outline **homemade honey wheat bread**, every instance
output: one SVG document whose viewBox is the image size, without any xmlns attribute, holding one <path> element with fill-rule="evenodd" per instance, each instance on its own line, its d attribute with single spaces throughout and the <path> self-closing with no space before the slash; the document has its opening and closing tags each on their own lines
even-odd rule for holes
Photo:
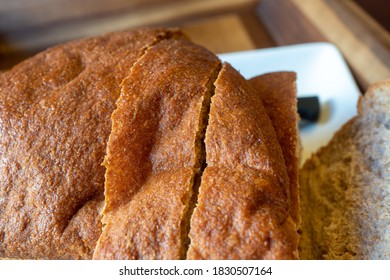
<svg viewBox="0 0 390 280">
<path fill-rule="evenodd" d="M 301 258 L 306 259 L 390 259 L 390 113 L 390 80 L 386 80 L 370 87 L 365 95 L 360 98 L 358 106 L 358 115 L 351 120 L 340 129 L 328 145 L 315 154 L 305 164 L 300 173 L 301 198 L 302 206 L 302 220 L 300 250 Z"/>
<path fill-rule="evenodd" d="M 297 146 L 296 111 L 295 75 L 291 73 L 269 75 L 252 82 L 246 80 L 227 63 L 222 67 L 218 58 L 207 50 L 190 42 L 178 29 L 147 28 L 125 32 L 118 32 L 73 42 L 47 50 L 0 75 L 0 258 L 67 259 L 162 259 L 204 258 L 209 259 L 297 259 L 299 213 L 298 186 L 296 181 L 297 163 L 296 150 Z M 262 98 L 275 100 L 279 91 L 285 93 L 285 102 L 262 102 Z M 289 112 L 279 118 L 271 112 L 284 109 Z M 284 134 L 282 129 L 273 126 L 294 126 Z"/>
<path fill-rule="evenodd" d="M 182 35 L 179 31 L 166 29 L 144 29 L 127 32 L 119 32 L 72 42 L 49 49 L 16 66 L 8 72 L 0 73 L 0 257 L 17 258 L 78 259 L 91 258 L 97 240 L 101 232 L 101 225 L 99 212 L 104 202 L 104 180 L 105 168 L 101 165 L 106 152 L 106 146 L 111 129 L 110 117 L 120 93 L 120 83 L 129 73 L 132 66 L 148 47 L 165 38 Z"/>
</svg>

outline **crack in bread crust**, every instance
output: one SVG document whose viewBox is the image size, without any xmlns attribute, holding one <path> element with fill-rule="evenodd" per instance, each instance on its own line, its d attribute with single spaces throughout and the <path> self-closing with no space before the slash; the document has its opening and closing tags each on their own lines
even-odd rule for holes
<svg viewBox="0 0 390 280">
<path fill-rule="evenodd" d="M 215 88 L 214 84 L 216 80 L 221 69 L 220 65 L 214 72 L 211 76 L 207 84 L 206 88 L 208 89 L 205 95 L 202 103 L 201 116 L 199 120 L 198 130 L 196 134 L 195 144 L 196 150 L 196 163 L 194 167 L 194 172 L 195 172 L 192 190 L 193 188 L 192 194 L 190 199 L 182 221 L 182 230 L 181 237 L 183 244 L 182 248 L 181 259 L 185 259 L 190 243 L 189 233 L 190 231 L 190 220 L 197 203 L 200 185 L 202 176 L 205 169 L 207 165 L 206 161 L 206 157 L 205 134 L 208 126 L 209 116 L 211 101 L 212 96 L 215 94 Z"/>
<path fill-rule="evenodd" d="M 191 229 L 190 233 L 191 243 L 187 255 L 187 259 L 293 259 L 298 258 L 297 252 L 298 240 L 297 227 L 289 213 L 289 181 L 281 149 L 274 130 L 262 104 L 261 99 L 242 76 L 228 64 L 224 64 L 215 83 L 216 91 L 211 103 L 209 124 L 206 133 L 206 154 L 207 167 L 203 173 L 197 206 L 191 218 Z"/>
<path fill-rule="evenodd" d="M 214 94 L 217 77 L 221 74 L 221 63 L 215 55 L 185 39 L 185 35 L 176 29 L 143 29 L 127 32 L 120 32 L 73 42 L 47 51 L 0 75 L 0 122 L 0 173 L 0 257 L 22 258 L 75 259 L 101 258 L 108 259 L 183 259 L 188 257 L 190 224 L 199 194 L 199 185 L 205 183 L 226 189 L 226 183 L 239 185 L 234 192 L 218 192 L 218 188 L 211 188 L 216 204 L 220 203 L 219 199 L 234 203 L 225 205 L 230 214 L 218 217 L 212 237 L 218 236 L 219 223 L 226 217 L 230 229 L 226 244 L 234 250 L 225 258 L 247 258 L 240 245 L 240 240 L 269 222 L 271 229 L 252 239 L 247 236 L 252 249 L 263 241 L 265 253 L 256 257 L 273 257 L 288 258 L 295 241 L 288 236 L 293 223 L 285 211 L 289 208 L 285 174 L 274 172 L 273 157 L 269 160 L 250 152 L 235 154 L 233 158 L 244 156 L 248 161 L 233 166 L 233 170 L 210 164 L 207 168 L 206 155 L 210 100 Z M 286 254 L 274 254 L 273 247 L 284 241 Z M 257 145 L 248 133 L 248 151 Z M 249 221 L 243 216 L 240 207 L 255 219 Z M 196 248 L 202 258 L 212 258 L 216 256 L 204 254 Z M 102 232 L 101 210 L 104 206 L 104 227 Z M 233 116 L 236 110 L 227 102 Z M 246 90 L 239 86 L 244 98 Z M 263 172 L 260 176 L 257 171 L 260 167 Z"/>
<path fill-rule="evenodd" d="M 109 141 L 107 156 L 105 162 L 106 170 L 106 205 L 104 213 L 105 226 L 96 248 L 94 258 L 115 259 L 173 259 L 184 258 L 185 245 L 183 240 L 186 233 L 183 228 L 193 190 L 195 173 L 199 172 L 200 164 L 197 148 L 200 135 L 199 127 L 201 123 L 204 97 L 208 94 L 210 80 L 220 63 L 217 56 L 185 39 L 173 39 L 163 40 L 147 50 L 143 57 L 135 64 L 129 77 L 123 81 L 121 96 L 118 100 L 117 107 L 112 116 L 113 126 Z"/>
</svg>

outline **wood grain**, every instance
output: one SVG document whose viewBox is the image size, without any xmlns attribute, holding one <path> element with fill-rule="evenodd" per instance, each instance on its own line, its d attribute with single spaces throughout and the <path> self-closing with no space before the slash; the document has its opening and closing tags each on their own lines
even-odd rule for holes
<svg viewBox="0 0 390 280">
<path fill-rule="evenodd" d="M 264 24 L 270 32 L 272 37 L 278 45 L 286 45 L 310 42 L 326 41 L 326 39 L 318 29 L 309 22 L 308 18 L 304 17 L 300 10 L 296 8 L 290 0 L 262 0 L 258 7 L 258 13 Z"/>
<path fill-rule="evenodd" d="M 0 69 L 7 69 L 22 60 L 48 47 L 67 41 L 82 37 L 118 30 L 130 29 L 141 26 L 176 26 L 183 27 L 193 40 L 217 53 L 221 53 L 251 49 L 318 41 L 328 41 L 337 45 L 346 59 L 363 91 L 370 84 L 382 79 L 390 77 L 390 36 L 388 31 L 355 2 L 363 1 L 341 0 L 179 0 L 83 0 L 1 0 L 0 11 Z"/>
<path fill-rule="evenodd" d="M 71 0 L 67 1 L 61 0 L 50 1 L 46 0 L 3 0 L 5 5 L 0 5 L 0 15 L 8 14 L 8 17 L 0 17 L 0 69 L 6 69 L 26 58 L 42 50 L 54 45 L 78 38 L 112 31 L 129 29 L 141 26 L 183 26 L 204 45 L 217 52 L 223 52 L 236 51 L 259 47 L 252 42 L 251 36 L 246 30 L 260 30 L 261 38 L 267 38 L 266 46 L 271 46 L 270 38 L 265 29 L 257 26 L 248 28 L 253 22 L 243 21 L 239 12 L 250 9 L 256 5 L 257 0 L 171 0 L 167 1 L 159 0 L 126 1 L 122 0 L 108 1 L 79 1 Z M 58 4 L 57 8 L 53 11 L 53 2 Z M 68 2 L 73 8 L 63 7 Z M 252 10 L 252 17 L 256 17 L 256 12 Z"/>
<path fill-rule="evenodd" d="M 370 28 L 362 18 L 363 11 L 356 12 L 357 8 L 351 9 L 352 4 L 346 5 L 342 5 L 335 0 L 263 0 L 259 8 L 259 13 L 270 30 L 278 44 L 290 44 L 308 41 L 318 41 L 325 40 L 333 43 L 339 48 L 346 59 L 354 74 L 362 90 L 365 91 L 369 85 L 384 79 L 390 78 L 390 55 L 389 50 L 384 42 L 387 31 L 383 31 L 381 40 L 378 36 L 377 33 L 373 32 L 374 21 L 370 20 Z M 290 25 L 295 26 L 293 30 Z M 378 31 L 378 25 L 375 30 Z"/>
<path fill-rule="evenodd" d="M 0 30 L 14 32 L 38 29 L 60 25 L 64 25 L 68 22 L 79 22 L 98 21 L 102 19 L 124 17 L 133 24 L 138 25 L 152 21 L 159 21 L 180 16 L 230 8 L 256 2 L 255 0 L 129 0 L 56 0 L 1 0 L 0 7 Z M 117 23 L 113 21 L 113 27 Z"/>
<path fill-rule="evenodd" d="M 374 47 L 376 52 L 382 51 L 378 49 L 383 47 L 387 53 L 390 49 L 390 34 L 388 30 L 380 23 L 375 18 L 371 16 L 359 5 L 354 1 L 348 0 L 344 1 L 334 0 L 326 0 L 329 4 L 338 15 L 340 19 L 342 19 L 354 33 L 358 36 L 370 41 L 370 45 Z M 390 12 L 388 16 L 389 16 L 388 20 L 390 20 Z M 384 9 L 390 11 L 389 9 Z M 377 9 L 379 10 L 379 6 Z"/>
<path fill-rule="evenodd" d="M 390 77 L 390 64 L 387 58 L 388 52 L 385 60 L 380 56 L 366 43 L 365 38 L 355 35 L 349 27 L 347 23 L 343 22 L 334 11 L 334 10 L 329 7 L 325 1 L 291 0 L 305 15 L 312 23 L 312 24 L 326 36 L 329 41 L 335 43 L 341 50 L 343 54 L 353 69 L 362 85 L 363 88 L 367 88 L 370 85 L 382 80 Z"/>
<path fill-rule="evenodd" d="M 113 0 L 97 3 L 95 8 L 91 8 L 91 1 L 70 1 L 70 8 L 61 0 L 52 1 L 57 4 L 55 10 L 51 4 L 44 8 L 45 0 L 36 0 L 26 1 L 19 0 L 15 2 L 36 3 L 37 7 L 32 6 L 25 9 L 23 5 L 7 5 L 0 10 L 0 14 L 5 14 L 1 18 L 0 25 L 3 39 L 12 47 L 18 49 L 39 49 L 73 39 L 117 30 L 127 29 L 140 26 L 160 24 L 184 18 L 190 18 L 198 14 L 219 10 L 234 9 L 237 5 L 245 3 L 253 3 L 254 0 L 221 0 L 202 0 L 198 1 L 192 0 L 181 1 L 177 0 L 162 1 L 155 0 L 129 1 L 117 0 L 112 3 Z M 15 6 L 20 8 L 11 9 Z M 54 9 L 54 15 L 51 14 Z"/>
<path fill-rule="evenodd" d="M 390 32 L 390 10 L 388 7 L 388 3 L 387 1 L 379 0 L 355 0 L 353 1 L 349 0 L 345 1 L 345 0 L 341 2 L 354 2 L 354 3 L 359 5 L 367 13 L 378 22 L 383 27 L 389 32 Z"/>
<path fill-rule="evenodd" d="M 254 43 L 246 31 L 245 27 L 240 18 L 240 17 L 234 14 L 230 14 L 226 15 L 220 16 L 204 20 L 193 22 L 189 24 L 184 24 L 182 27 L 183 30 L 194 42 L 207 47 L 207 48 L 215 53 L 221 53 L 239 51 L 247 50 L 256 48 Z"/>
</svg>

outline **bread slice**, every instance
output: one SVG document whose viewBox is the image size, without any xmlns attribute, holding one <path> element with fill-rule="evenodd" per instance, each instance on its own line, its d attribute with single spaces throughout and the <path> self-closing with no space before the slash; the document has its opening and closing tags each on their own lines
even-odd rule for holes
<svg viewBox="0 0 390 280">
<path fill-rule="evenodd" d="M 215 83 L 216 90 L 212 100 L 205 142 L 207 166 L 202 176 L 202 180 L 199 192 L 198 202 L 191 220 L 190 238 L 191 242 L 187 255 L 187 259 L 293 259 L 298 257 L 297 253 L 298 239 L 297 228 L 289 213 L 289 181 L 281 149 L 274 130 L 264 108 L 260 97 L 244 78 L 228 64 L 224 65 Z"/>
<path fill-rule="evenodd" d="M 127 32 L 117 32 L 72 42 L 49 49 L 25 61 L 9 71 L 0 74 L 0 253 L 0 258 L 57 259 L 90 259 L 101 232 L 100 211 L 104 202 L 104 179 L 105 169 L 101 164 L 106 153 L 106 146 L 111 129 L 110 117 L 120 92 L 120 83 L 129 73 L 132 66 L 148 47 L 165 38 L 183 35 L 176 29 L 139 29 Z"/>
<path fill-rule="evenodd" d="M 117 103 L 117 107 L 112 116 L 112 131 L 109 139 L 107 156 L 104 163 L 106 167 L 106 182 L 104 220 L 105 226 L 94 254 L 94 259 L 183 259 L 187 250 L 188 220 L 191 213 L 191 198 L 194 192 L 195 176 L 201 172 L 201 162 L 204 161 L 201 143 L 205 125 L 204 120 L 211 94 L 213 82 L 220 67 L 220 62 L 216 56 L 205 49 L 186 40 L 178 39 L 162 41 L 147 50 L 144 56 L 137 61 L 128 77 L 123 81 L 121 95 Z"/>
<path fill-rule="evenodd" d="M 365 95 L 359 98 L 358 115 L 342 127 L 327 146 L 321 149 L 306 162 L 300 173 L 300 177 L 302 208 L 302 233 L 300 245 L 301 258 L 306 259 L 390 259 L 390 131 L 390 80 L 386 80 L 370 87 Z"/>
<path fill-rule="evenodd" d="M 280 143 L 289 178 L 290 215 L 298 227 L 300 223 L 300 211 L 298 178 L 299 162 L 299 134 L 298 127 L 299 117 L 297 111 L 296 72 L 274 72 L 254 77 L 249 81 L 261 98 L 265 109 L 275 130 L 279 144 Z"/>
</svg>

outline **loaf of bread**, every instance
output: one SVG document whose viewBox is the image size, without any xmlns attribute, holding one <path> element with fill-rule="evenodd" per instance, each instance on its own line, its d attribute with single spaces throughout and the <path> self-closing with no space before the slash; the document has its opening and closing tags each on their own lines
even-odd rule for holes
<svg viewBox="0 0 390 280">
<path fill-rule="evenodd" d="M 351 120 L 339 130 L 328 145 L 321 149 L 306 162 L 300 173 L 300 180 L 302 208 L 302 218 L 300 250 L 301 259 L 390 259 L 390 113 L 390 79 L 374 85 L 359 99 L 358 115 Z"/>
<path fill-rule="evenodd" d="M 228 64 L 222 64 L 216 56 L 204 48 L 193 43 L 178 29 L 147 28 L 83 39 L 52 48 L 31 58 L 0 75 L 0 258 L 63 259 L 298 259 L 298 226 L 300 221 L 297 177 L 298 168 L 295 75 L 291 73 L 270 74 L 247 81 Z M 283 95 L 283 102 L 276 101 Z"/>
</svg>

